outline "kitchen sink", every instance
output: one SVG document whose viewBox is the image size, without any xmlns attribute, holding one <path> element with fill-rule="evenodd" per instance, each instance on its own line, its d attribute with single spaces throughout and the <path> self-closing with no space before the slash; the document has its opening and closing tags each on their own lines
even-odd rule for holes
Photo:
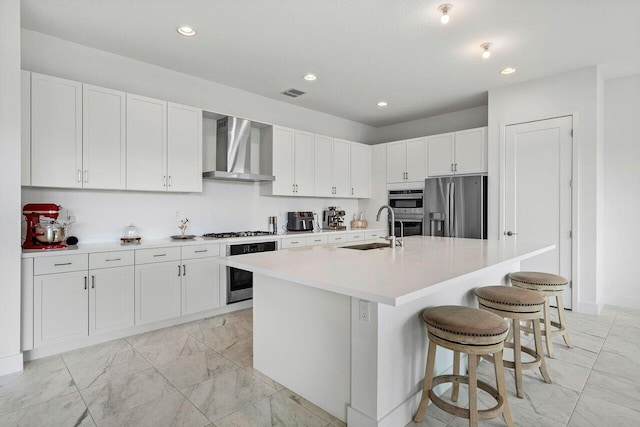
<svg viewBox="0 0 640 427">
<path fill-rule="evenodd" d="M 387 243 L 369 243 L 367 244 L 362 244 L 347 246 L 342 247 L 344 248 L 362 250 L 367 250 L 378 249 L 389 248 L 391 244 Z"/>
</svg>

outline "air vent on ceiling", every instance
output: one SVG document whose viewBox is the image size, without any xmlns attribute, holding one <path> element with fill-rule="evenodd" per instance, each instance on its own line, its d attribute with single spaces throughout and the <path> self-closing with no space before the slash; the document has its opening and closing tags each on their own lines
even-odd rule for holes
<svg viewBox="0 0 640 427">
<path fill-rule="evenodd" d="M 280 92 L 284 95 L 295 98 L 305 94 L 306 93 L 296 89 L 291 88 L 293 89 L 289 89 L 283 92 Z"/>
</svg>

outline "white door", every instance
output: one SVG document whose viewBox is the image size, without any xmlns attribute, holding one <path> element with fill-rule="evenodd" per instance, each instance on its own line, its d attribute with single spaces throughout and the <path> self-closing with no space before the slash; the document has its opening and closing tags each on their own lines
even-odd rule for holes
<svg viewBox="0 0 640 427">
<path fill-rule="evenodd" d="M 272 137 L 272 172 L 276 179 L 272 184 L 272 191 L 274 195 L 294 195 L 294 169 L 293 165 L 294 159 L 294 133 L 293 129 L 274 126 Z"/>
<path fill-rule="evenodd" d="M 126 94 L 122 92 L 84 84 L 83 89 L 83 187 L 99 189 L 124 189 L 126 185 Z"/>
<path fill-rule="evenodd" d="M 314 186 L 314 136 L 312 133 L 296 130 L 294 133 L 294 168 L 295 194 L 301 196 L 313 196 L 315 191 Z"/>
<path fill-rule="evenodd" d="M 536 271 L 559 274 L 571 281 L 571 206 L 572 192 L 571 188 L 572 170 L 572 116 L 506 126 L 505 221 L 505 238 L 556 244 L 556 249 L 525 261 L 521 263 L 521 271 Z M 567 308 L 571 307 L 570 287 L 566 287 L 564 304 Z M 518 234 L 509 236 L 509 232 Z"/>
<path fill-rule="evenodd" d="M 333 138 L 320 135 L 315 135 L 314 157 L 315 193 L 316 196 L 320 196 L 331 197 L 333 194 L 332 171 L 332 162 Z"/>
<path fill-rule="evenodd" d="M 385 144 L 387 152 L 387 183 L 396 183 L 405 182 L 406 162 L 406 141 L 398 141 Z"/>
<path fill-rule="evenodd" d="M 423 138 L 417 138 L 406 141 L 406 172 L 405 179 L 408 181 L 421 182 L 426 179 L 426 150 L 427 140 L 424 136 Z"/>
<path fill-rule="evenodd" d="M 371 173 L 370 169 L 371 163 L 371 147 L 365 144 L 351 143 L 350 161 L 352 196 L 358 198 L 366 198 L 370 197 L 370 189 Z"/>
<path fill-rule="evenodd" d="M 144 324 L 179 316 L 181 308 L 181 291 L 180 287 L 181 277 L 181 266 L 179 261 L 162 263 L 139 265 L 135 265 L 135 285 L 136 325 Z"/>
<path fill-rule="evenodd" d="M 335 192 L 335 196 L 342 197 L 347 197 L 351 195 L 350 176 L 350 142 L 348 141 L 338 139 L 334 139 L 333 151 L 332 174 L 332 179 Z"/>
<path fill-rule="evenodd" d="M 219 295 L 220 291 L 219 270 L 219 265 L 215 259 L 209 258 L 188 260 L 183 261 L 182 290 L 182 315 L 198 312 L 215 308 L 220 306 Z"/>
<path fill-rule="evenodd" d="M 31 185 L 31 81 L 31 74 L 29 71 L 21 70 L 21 186 L 27 186 Z"/>
<path fill-rule="evenodd" d="M 202 109 L 195 108 L 172 103 L 168 103 L 168 117 L 167 124 L 168 128 L 167 139 L 167 182 L 169 191 L 182 192 L 202 192 Z"/>
<path fill-rule="evenodd" d="M 90 270 L 89 307 L 89 335 L 94 335 L 128 327 L 134 326 L 134 280 L 135 274 L 133 266 L 127 266 L 102 269 Z"/>
<path fill-rule="evenodd" d="M 460 131 L 455 133 L 455 144 L 454 167 L 455 173 L 460 174 L 482 173 L 487 172 L 486 167 L 486 127 Z"/>
<path fill-rule="evenodd" d="M 127 189 L 134 190 L 165 191 L 167 183 L 166 171 L 167 145 L 167 133 L 166 122 L 167 102 L 131 94 L 127 94 Z"/>
<path fill-rule="evenodd" d="M 31 88 L 31 174 L 33 186 L 47 187 L 80 188 L 82 183 L 82 84 L 78 82 L 32 73 Z"/>
<path fill-rule="evenodd" d="M 449 175 L 453 174 L 454 138 L 454 134 L 452 133 L 430 136 L 428 140 L 428 176 L 434 176 Z"/>
<path fill-rule="evenodd" d="M 87 271 L 79 272 L 63 273 L 44 275 L 34 277 L 34 347 L 62 342 L 88 336 L 88 280 Z"/>
</svg>

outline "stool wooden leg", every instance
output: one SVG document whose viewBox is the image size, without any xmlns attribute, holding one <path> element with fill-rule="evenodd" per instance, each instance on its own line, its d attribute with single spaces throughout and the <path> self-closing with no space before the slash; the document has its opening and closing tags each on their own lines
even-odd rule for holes
<svg viewBox="0 0 640 427">
<path fill-rule="evenodd" d="M 505 380 L 505 376 L 503 362 L 503 352 L 502 350 L 493 354 L 494 359 L 496 382 L 498 394 L 503 397 L 503 410 L 502 414 L 505 421 L 508 427 L 514 427 L 515 425 L 511 416 L 507 396 L 507 392 Z"/>
<path fill-rule="evenodd" d="M 454 351 L 453 356 L 453 375 L 457 376 L 460 375 L 460 351 Z M 459 381 L 454 381 L 452 388 L 451 399 L 453 402 L 457 402 L 459 393 Z"/>
<path fill-rule="evenodd" d="M 545 339 L 547 350 L 548 355 L 550 358 L 554 358 L 552 343 L 551 323 L 550 310 L 549 297 L 545 297 L 544 310 Z"/>
<path fill-rule="evenodd" d="M 512 322 L 513 323 L 514 335 L 513 349 L 514 353 L 514 365 L 516 388 L 516 394 L 518 398 L 523 398 L 522 373 L 522 361 L 520 333 L 520 324 L 519 320 L 513 319 Z"/>
<path fill-rule="evenodd" d="M 536 319 L 533 323 L 534 327 L 535 351 L 541 358 L 541 364 L 539 369 L 546 383 L 550 383 L 552 382 L 546 368 L 544 352 L 542 345 L 541 332 L 540 322 Z"/>
<path fill-rule="evenodd" d="M 569 337 L 568 330 L 566 329 L 566 322 L 563 301 L 563 297 L 562 293 L 558 293 L 556 296 L 559 321 L 560 326 L 565 328 L 563 332 L 563 338 L 568 348 L 572 348 L 573 346 L 571 341 Z"/>
<path fill-rule="evenodd" d="M 469 398 L 469 427 L 477 427 L 478 423 L 477 391 L 477 373 L 478 355 L 472 354 L 468 354 L 468 374 L 469 382 L 468 386 Z"/>
<path fill-rule="evenodd" d="M 426 413 L 429 400 L 429 390 L 432 388 L 434 367 L 436 351 L 436 344 L 432 342 L 429 342 L 428 349 L 428 353 L 425 371 L 425 376 L 422 395 L 419 407 L 414 417 L 414 422 L 420 423 Z"/>
</svg>

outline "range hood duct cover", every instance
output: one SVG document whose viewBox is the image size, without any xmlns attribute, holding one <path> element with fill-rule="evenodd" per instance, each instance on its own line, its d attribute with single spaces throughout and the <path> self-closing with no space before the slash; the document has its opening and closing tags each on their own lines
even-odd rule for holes
<svg viewBox="0 0 640 427">
<path fill-rule="evenodd" d="M 234 117 L 225 117 L 217 121 L 216 171 L 204 171 L 203 177 L 209 179 L 244 181 L 274 181 L 276 177 L 268 175 L 253 174 L 250 169 L 251 163 L 251 122 L 246 119 L 242 119 Z"/>
</svg>

